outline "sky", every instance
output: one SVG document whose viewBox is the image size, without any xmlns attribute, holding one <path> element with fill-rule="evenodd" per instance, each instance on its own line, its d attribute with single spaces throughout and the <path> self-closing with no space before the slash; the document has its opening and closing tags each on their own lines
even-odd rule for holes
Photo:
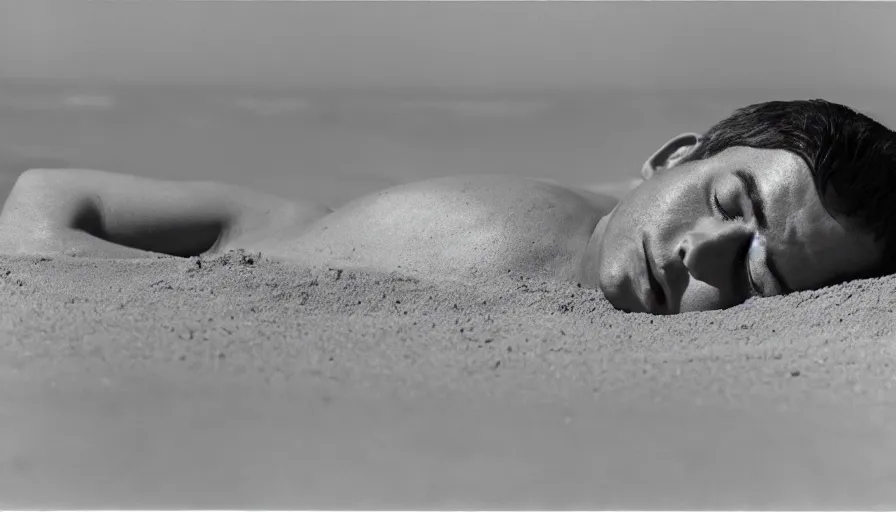
<svg viewBox="0 0 896 512">
<path fill-rule="evenodd" d="M 40 0 L 0 0 L 0 79 L 184 82 L 273 86 L 475 89 L 718 88 L 771 89 L 779 88 L 884 89 L 896 87 L 896 70 L 891 53 L 896 46 L 896 3 L 787 3 L 669 2 L 579 3 L 536 2 L 456 3 L 400 2 L 366 3 L 318 2 L 223 2 Z"/>
</svg>

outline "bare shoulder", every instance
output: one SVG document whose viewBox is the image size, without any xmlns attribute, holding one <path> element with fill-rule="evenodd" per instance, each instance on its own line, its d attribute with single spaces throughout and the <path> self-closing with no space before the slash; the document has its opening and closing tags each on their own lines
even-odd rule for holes
<svg viewBox="0 0 896 512">
<path fill-rule="evenodd" d="M 468 207 L 487 208 L 490 214 L 515 216 L 520 208 L 530 212 L 541 207 L 552 210 L 559 209 L 567 213 L 582 213 L 594 209 L 610 211 L 615 204 L 615 198 L 601 192 L 562 185 L 551 180 L 501 175 L 463 175 L 438 178 L 414 182 L 384 190 L 367 196 L 346 206 L 346 210 L 355 210 L 376 203 L 392 204 L 396 200 L 404 209 L 409 201 L 420 198 L 432 206 L 444 205 L 452 208 L 460 203 Z"/>
<path fill-rule="evenodd" d="M 595 217 L 600 218 L 615 206 L 615 199 L 585 190 L 578 190 L 534 179 L 497 175 L 470 175 L 445 177 L 414 182 L 390 188 L 358 199 L 345 205 L 313 226 L 318 230 L 335 229 L 339 231 L 352 230 L 348 225 L 367 226 L 395 226 L 400 224 L 404 232 L 411 233 L 417 228 L 431 230 L 437 227 L 445 234 L 457 230 L 468 231 L 471 226 L 493 226 L 500 224 L 508 234 L 526 227 L 554 231 L 580 226 Z"/>
</svg>

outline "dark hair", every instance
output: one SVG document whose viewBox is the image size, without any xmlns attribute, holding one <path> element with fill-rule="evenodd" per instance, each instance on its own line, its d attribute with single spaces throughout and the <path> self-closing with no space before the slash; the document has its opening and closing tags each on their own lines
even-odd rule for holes
<svg viewBox="0 0 896 512">
<path fill-rule="evenodd" d="M 826 210 L 833 215 L 844 215 L 861 229 L 874 234 L 875 240 L 884 242 L 884 259 L 870 277 L 896 272 L 896 133 L 868 117 L 845 106 L 817 99 L 796 101 L 776 101 L 751 105 L 737 110 L 729 117 L 711 127 L 685 161 L 699 160 L 711 157 L 730 147 L 738 146 L 786 150 L 802 157 L 812 173 L 816 190 Z"/>
</svg>

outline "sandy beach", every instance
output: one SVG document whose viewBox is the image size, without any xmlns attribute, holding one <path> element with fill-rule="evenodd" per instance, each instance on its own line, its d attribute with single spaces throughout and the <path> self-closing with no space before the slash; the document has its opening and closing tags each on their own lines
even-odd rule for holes
<svg viewBox="0 0 896 512">
<path fill-rule="evenodd" d="M 891 509 L 896 501 L 896 276 L 748 302 L 731 310 L 664 317 L 617 312 L 598 291 L 511 273 L 477 284 L 421 277 L 405 268 L 398 273 L 280 262 L 262 254 L 235 252 L 212 258 L 123 260 L 0 256 L 0 509 L 344 509 Z M 24 170 L 35 168 L 87 168 L 166 180 L 216 181 L 335 208 L 396 185 L 445 176 L 495 174 L 542 178 L 589 189 L 639 178 L 643 163 L 677 133 L 702 133 L 740 107 L 759 102 L 820 98 L 850 106 L 896 129 L 896 73 L 891 65 L 896 4 L 881 2 L 49 2 L 3 2 L 0 35 L 0 203 Z"/>
<path fill-rule="evenodd" d="M 881 508 L 896 502 L 896 349 L 894 345 L 896 278 L 859 281 L 822 290 L 752 301 L 731 310 L 664 317 L 617 312 L 597 291 L 515 275 L 478 285 L 420 279 L 412 273 L 386 275 L 360 269 L 299 266 L 240 251 L 214 258 L 123 260 L 4 258 L 0 261 L 0 503 L 3 507 L 224 508 Z"/>
</svg>

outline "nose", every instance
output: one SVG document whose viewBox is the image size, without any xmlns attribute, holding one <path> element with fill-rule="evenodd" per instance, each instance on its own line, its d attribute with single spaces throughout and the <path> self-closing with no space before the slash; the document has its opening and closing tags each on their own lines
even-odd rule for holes
<svg viewBox="0 0 896 512">
<path fill-rule="evenodd" d="M 677 247 L 678 255 L 693 277 L 708 284 L 718 287 L 730 282 L 734 263 L 740 252 L 747 248 L 753 235 L 752 229 L 747 223 L 736 221 L 725 221 L 714 218 L 703 218 L 693 228 L 686 232 Z"/>
</svg>

